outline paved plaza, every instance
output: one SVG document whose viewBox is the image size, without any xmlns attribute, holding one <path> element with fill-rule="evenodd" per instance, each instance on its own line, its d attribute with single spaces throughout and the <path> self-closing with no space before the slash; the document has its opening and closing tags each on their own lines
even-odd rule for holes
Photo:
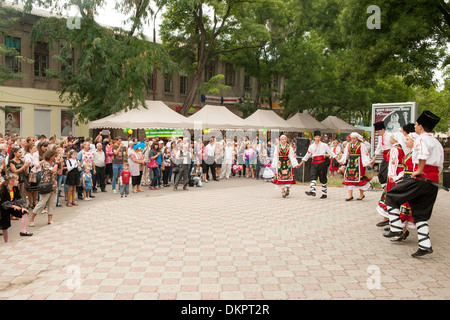
<svg viewBox="0 0 450 320">
<path fill-rule="evenodd" d="M 122 199 L 108 187 L 108 193 L 97 193 L 93 202 L 79 201 L 80 207 L 57 208 L 53 225 L 47 225 L 47 216 L 43 214 L 36 217 L 36 227 L 27 229 L 35 235 L 27 238 L 18 238 L 20 221 L 12 221 L 11 243 L 0 244 L 0 299 L 55 299 L 62 300 L 115 299 L 208 300 L 261 299 L 265 300 L 338 299 L 450 299 L 450 248 L 449 243 L 450 209 L 450 194 L 440 190 L 430 224 L 430 234 L 434 253 L 418 259 L 410 256 L 417 248 L 417 233 L 413 229 L 405 243 L 393 244 L 382 236 L 383 230 L 374 225 L 381 220 L 374 208 L 382 192 L 368 191 L 363 201 L 345 202 L 346 192 L 342 187 L 328 187 L 329 198 L 325 200 L 306 196 L 307 184 L 293 185 L 289 198 L 284 199 L 272 183 L 240 178 L 206 183 L 203 188 L 192 188 L 175 192 L 171 188 L 134 194 Z"/>
</svg>

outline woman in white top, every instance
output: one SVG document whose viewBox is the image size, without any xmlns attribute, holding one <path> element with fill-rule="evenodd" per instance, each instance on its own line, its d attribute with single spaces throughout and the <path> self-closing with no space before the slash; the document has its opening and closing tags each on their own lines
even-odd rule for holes
<svg viewBox="0 0 450 320">
<path fill-rule="evenodd" d="M 29 170 L 27 174 L 28 184 L 28 207 L 33 210 L 37 203 L 37 195 L 38 197 L 37 188 L 37 184 L 36 180 L 37 176 L 36 168 L 34 167 L 35 159 L 33 158 L 34 154 L 37 154 L 37 159 L 39 156 L 37 151 L 37 147 L 32 143 L 30 143 L 25 146 L 25 162 L 30 162 L 31 164 Z"/>
</svg>

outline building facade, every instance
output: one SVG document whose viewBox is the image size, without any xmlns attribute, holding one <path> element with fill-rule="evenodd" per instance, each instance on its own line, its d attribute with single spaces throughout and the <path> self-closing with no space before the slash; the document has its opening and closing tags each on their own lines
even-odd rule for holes
<svg viewBox="0 0 450 320">
<path fill-rule="evenodd" d="M 62 99 L 58 92 L 61 88 L 58 80 L 46 76 L 45 69 L 61 70 L 62 66 L 53 56 L 60 52 L 61 45 L 44 42 L 32 44 L 30 34 L 33 26 L 39 19 L 52 16 L 48 12 L 38 9 L 33 9 L 31 13 L 20 17 L 20 21 L 4 36 L 0 35 L 0 43 L 8 47 L 16 49 L 20 56 L 33 60 L 33 63 L 22 63 L 14 56 L 0 56 L 0 63 L 14 72 L 22 74 L 24 78 L 8 80 L 0 89 L 0 129 L 3 134 L 18 134 L 23 137 L 45 134 L 48 138 L 53 133 L 59 138 L 67 136 L 70 131 L 75 136 L 84 137 L 90 135 L 88 124 L 82 124 L 76 125 L 74 120 L 69 117 L 68 112 L 70 105 Z M 232 64 L 224 61 L 217 60 L 208 64 L 204 72 L 203 81 L 208 81 L 213 75 L 224 74 L 224 84 L 230 87 L 228 91 L 212 95 L 197 94 L 196 101 L 191 109 L 191 113 L 207 104 L 224 105 L 240 116 L 239 111 L 235 104 L 241 102 L 245 99 L 252 100 L 256 95 L 255 79 L 246 75 L 244 69 L 236 70 Z M 193 83 L 191 78 L 177 74 L 169 75 L 158 71 L 148 78 L 149 86 L 155 89 L 148 92 L 148 100 L 161 100 L 175 110 L 180 109 Z M 281 93 L 284 83 L 274 76 L 274 84 L 279 91 L 273 95 L 273 106 L 277 106 L 277 94 Z M 77 52 L 74 52 L 74 59 L 72 63 L 77 59 Z M 15 6 L 19 11 L 20 7 Z"/>
</svg>

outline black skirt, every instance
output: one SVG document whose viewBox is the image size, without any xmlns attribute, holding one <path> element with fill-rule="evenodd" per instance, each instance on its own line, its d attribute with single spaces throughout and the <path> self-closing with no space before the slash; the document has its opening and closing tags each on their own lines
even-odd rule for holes
<svg viewBox="0 0 450 320">
<path fill-rule="evenodd" d="M 72 169 L 72 170 L 68 172 L 67 176 L 66 181 L 65 183 L 69 186 L 77 186 L 79 183 L 80 175 L 78 169 Z"/>
</svg>

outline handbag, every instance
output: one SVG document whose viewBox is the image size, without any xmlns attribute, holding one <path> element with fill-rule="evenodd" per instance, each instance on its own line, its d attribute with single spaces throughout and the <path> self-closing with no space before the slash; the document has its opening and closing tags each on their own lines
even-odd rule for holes
<svg viewBox="0 0 450 320">
<path fill-rule="evenodd" d="M 37 190 L 39 194 L 47 194 L 51 192 L 52 191 L 53 183 L 49 182 L 42 182 L 37 185 Z"/>
<path fill-rule="evenodd" d="M 152 168 L 158 168 L 159 166 L 156 160 L 157 159 L 153 159 L 151 158 L 148 163 L 148 165 L 147 163 L 148 168 L 154 169 Z"/>
</svg>

